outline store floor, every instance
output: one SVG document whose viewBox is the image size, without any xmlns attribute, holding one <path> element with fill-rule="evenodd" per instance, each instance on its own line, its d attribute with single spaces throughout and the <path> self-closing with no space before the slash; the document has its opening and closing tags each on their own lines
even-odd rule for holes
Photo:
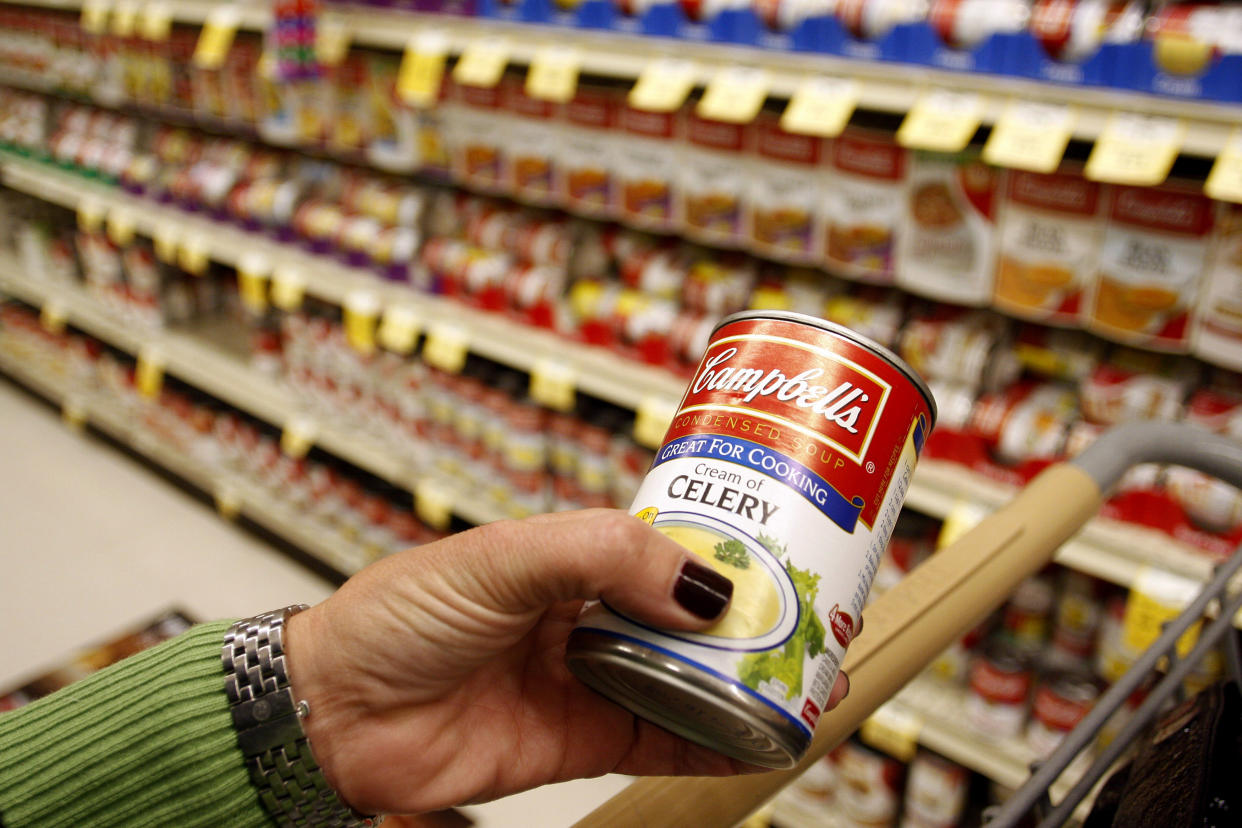
<svg viewBox="0 0 1242 828">
<path fill-rule="evenodd" d="M 0 632 L 7 646 L 0 667 L 0 692 L 59 664 L 83 646 L 104 640 L 176 606 L 198 620 L 243 616 L 301 601 L 314 603 L 329 595 L 333 586 L 247 530 L 222 521 L 210 507 L 106 443 L 68 430 L 55 411 L 0 377 L 0 608 Z M 525 828 L 536 813 L 541 828 L 567 826 L 627 783 L 623 778 L 607 777 L 549 787 L 466 810 L 481 828 Z"/>
</svg>

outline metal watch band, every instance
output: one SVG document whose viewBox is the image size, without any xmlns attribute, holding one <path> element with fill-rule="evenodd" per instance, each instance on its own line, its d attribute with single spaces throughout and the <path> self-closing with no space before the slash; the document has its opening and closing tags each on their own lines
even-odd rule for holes
<svg viewBox="0 0 1242 828">
<path fill-rule="evenodd" d="M 308 608 L 302 603 L 238 621 L 226 632 L 222 654 L 226 693 L 229 699 L 237 739 L 259 797 L 268 814 L 281 826 L 313 826 L 317 828 L 350 828 L 380 825 L 382 817 L 361 815 L 344 804 L 329 785 L 314 758 L 300 720 L 309 713 L 306 702 L 296 702 L 291 692 L 283 642 L 284 627 L 290 617 Z"/>
</svg>

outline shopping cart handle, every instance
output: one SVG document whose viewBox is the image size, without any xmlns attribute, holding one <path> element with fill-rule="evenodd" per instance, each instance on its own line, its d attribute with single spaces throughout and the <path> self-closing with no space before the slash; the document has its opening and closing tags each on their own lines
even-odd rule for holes
<svg viewBox="0 0 1242 828">
<path fill-rule="evenodd" d="M 725 828 L 736 825 L 857 729 L 864 719 L 920 672 L 933 658 L 996 609 L 1021 581 L 1046 566 L 1057 549 L 1097 512 L 1105 493 L 1131 465 L 1144 462 L 1187 464 L 1242 487 L 1242 444 L 1184 425 L 1144 422 L 1119 427 L 1108 431 L 1073 461 L 1050 466 L 1007 504 L 946 549 L 939 551 L 866 608 L 865 632 L 851 644 L 844 665 L 851 678 L 851 695 L 821 720 L 808 753 L 794 769 L 730 778 L 648 778 L 633 783 L 576 824 L 578 828 Z"/>
</svg>

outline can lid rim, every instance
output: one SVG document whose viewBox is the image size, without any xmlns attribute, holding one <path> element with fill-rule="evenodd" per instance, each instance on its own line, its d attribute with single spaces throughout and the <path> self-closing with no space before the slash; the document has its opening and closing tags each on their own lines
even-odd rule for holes
<svg viewBox="0 0 1242 828">
<path fill-rule="evenodd" d="M 719 321 L 713 330 L 713 335 L 724 326 L 739 321 L 769 319 L 794 322 L 822 329 L 841 336 L 873 350 L 890 362 L 908 378 L 928 403 L 931 420 L 929 429 L 934 426 L 938 418 L 938 409 L 936 401 L 926 381 L 913 370 L 906 361 L 889 348 L 845 326 L 810 315 L 789 311 L 765 310 L 748 310 L 730 314 Z"/>
</svg>

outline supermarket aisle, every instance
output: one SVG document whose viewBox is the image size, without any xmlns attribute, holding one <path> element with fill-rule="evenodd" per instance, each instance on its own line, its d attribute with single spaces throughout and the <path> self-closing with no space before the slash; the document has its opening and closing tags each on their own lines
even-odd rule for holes
<svg viewBox="0 0 1242 828">
<path fill-rule="evenodd" d="M 106 443 L 88 436 L 77 436 L 64 426 L 55 410 L 34 400 L 8 381 L 0 380 L 0 515 L 0 567 L 0 606 L 5 607 L 0 625 L 10 646 L 0 672 L 0 687 L 60 660 L 81 646 L 146 620 L 175 604 L 199 620 L 245 615 L 299 601 L 316 602 L 330 594 L 331 585 L 246 531 L 220 520 L 206 504 L 190 497 Z"/>
<path fill-rule="evenodd" d="M 333 586 L 246 531 L 220 520 L 207 504 L 190 497 L 105 442 L 69 431 L 52 410 L 0 377 L 0 601 L 0 632 L 9 643 L 0 671 L 0 688 L 8 688 L 59 663 L 83 646 L 143 622 L 174 605 L 199 619 L 240 616 L 300 601 L 314 603 L 329 595 Z M 624 785 L 624 779 L 605 778 L 549 787 L 468 811 L 480 828 L 524 825 L 531 812 L 554 816 L 540 819 L 549 828 L 569 824 Z"/>
</svg>

